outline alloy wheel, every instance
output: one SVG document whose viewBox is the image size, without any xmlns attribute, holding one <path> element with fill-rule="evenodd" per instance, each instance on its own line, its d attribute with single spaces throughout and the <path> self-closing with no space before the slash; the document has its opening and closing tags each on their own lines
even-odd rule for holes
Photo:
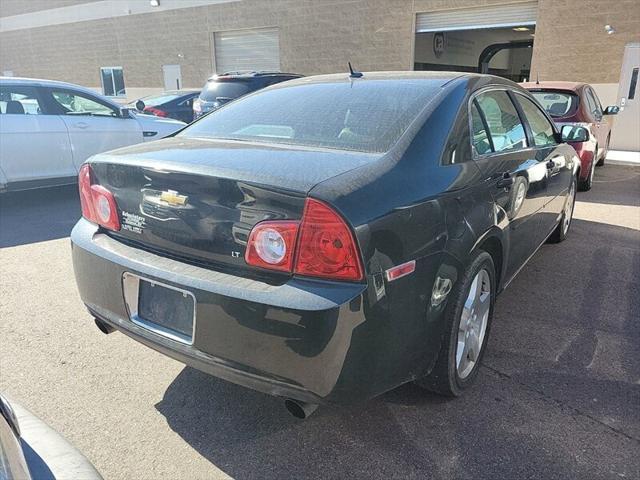
<svg viewBox="0 0 640 480">
<path fill-rule="evenodd" d="M 466 378 L 473 370 L 480 357 L 489 317 L 491 301 L 491 282 L 489 274 L 486 269 L 481 269 L 473 279 L 463 309 L 459 325 L 456 353 L 456 369 L 460 379 Z"/>
</svg>

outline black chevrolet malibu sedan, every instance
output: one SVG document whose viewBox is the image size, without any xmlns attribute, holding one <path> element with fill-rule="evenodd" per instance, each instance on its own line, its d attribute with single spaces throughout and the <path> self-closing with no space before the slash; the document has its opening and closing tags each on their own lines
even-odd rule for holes
<svg viewBox="0 0 640 480">
<path fill-rule="evenodd" d="M 276 85 L 229 104 L 168 139 L 96 155 L 82 167 L 79 180 L 83 217 L 72 231 L 73 261 L 81 297 L 103 332 L 118 330 L 154 349 L 212 375 L 283 398 L 291 412 L 303 418 L 321 403 L 345 404 L 365 400 L 409 381 L 446 395 L 459 395 L 474 381 L 487 342 L 495 299 L 545 240 L 563 241 L 571 223 L 576 187 L 577 156 L 529 93 L 510 81 L 487 75 L 448 73 L 389 72 L 309 77 Z"/>
</svg>

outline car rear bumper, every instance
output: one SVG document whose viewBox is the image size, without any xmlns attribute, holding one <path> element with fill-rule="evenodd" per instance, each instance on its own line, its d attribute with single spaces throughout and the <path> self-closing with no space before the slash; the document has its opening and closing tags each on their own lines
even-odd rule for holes
<svg viewBox="0 0 640 480">
<path fill-rule="evenodd" d="M 147 346 L 200 370 L 232 382 L 270 394 L 315 403 L 352 403 L 366 399 L 389 388 L 357 374 L 367 370 L 367 358 L 350 350 L 354 337 L 367 338 L 363 300 L 367 285 L 293 278 L 281 285 L 273 285 L 187 264 L 126 245 L 100 232 L 96 226 L 81 218 L 71 235 L 74 270 L 82 300 L 94 316 Z M 131 320 L 123 292 L 123 277 L 126 273 L 187 291 L 195 298 L 197 308 L 192 346 L 173 340 L 147 329 Z"/>
</svg>

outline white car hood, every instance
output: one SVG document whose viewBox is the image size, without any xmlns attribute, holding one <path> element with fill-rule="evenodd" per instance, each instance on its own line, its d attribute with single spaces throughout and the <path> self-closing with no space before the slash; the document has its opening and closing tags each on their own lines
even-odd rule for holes
<svg viewBox="0 0 640 480">
<path fill-rule="evenodd" d="M 151 115 L 137 113 L 133 113 L 134 117 L 141 126 L 144 132 L 148 132 L 150 133 L 145 133 L 144 141 L 158 140 L 186 126 L 186 123 L 173 119 L 158 117 Z M 151 132 L 156 132 L 156 135 L 151 135 Z"/>
</svg>

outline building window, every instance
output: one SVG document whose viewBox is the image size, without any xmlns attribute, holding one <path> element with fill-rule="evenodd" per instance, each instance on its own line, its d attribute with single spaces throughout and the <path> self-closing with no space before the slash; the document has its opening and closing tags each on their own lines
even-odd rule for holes
<svg viewBox="0 0 640 480">
<path fill-rule="evenodd" d="M 631 100 L 635 98 L 636 88 L 638 81 L 639 68 L 634 68 L 632 72 L 632 76 L 631 78 L 629 90 L 627 98 Z"/>
<path fill-rule="evenodd" d="M 109 97 L 126 96 L 123 72 L 122 67 L 101 67 L 101 76 L 103 92 L 104 95 Z"/>
</svg>

